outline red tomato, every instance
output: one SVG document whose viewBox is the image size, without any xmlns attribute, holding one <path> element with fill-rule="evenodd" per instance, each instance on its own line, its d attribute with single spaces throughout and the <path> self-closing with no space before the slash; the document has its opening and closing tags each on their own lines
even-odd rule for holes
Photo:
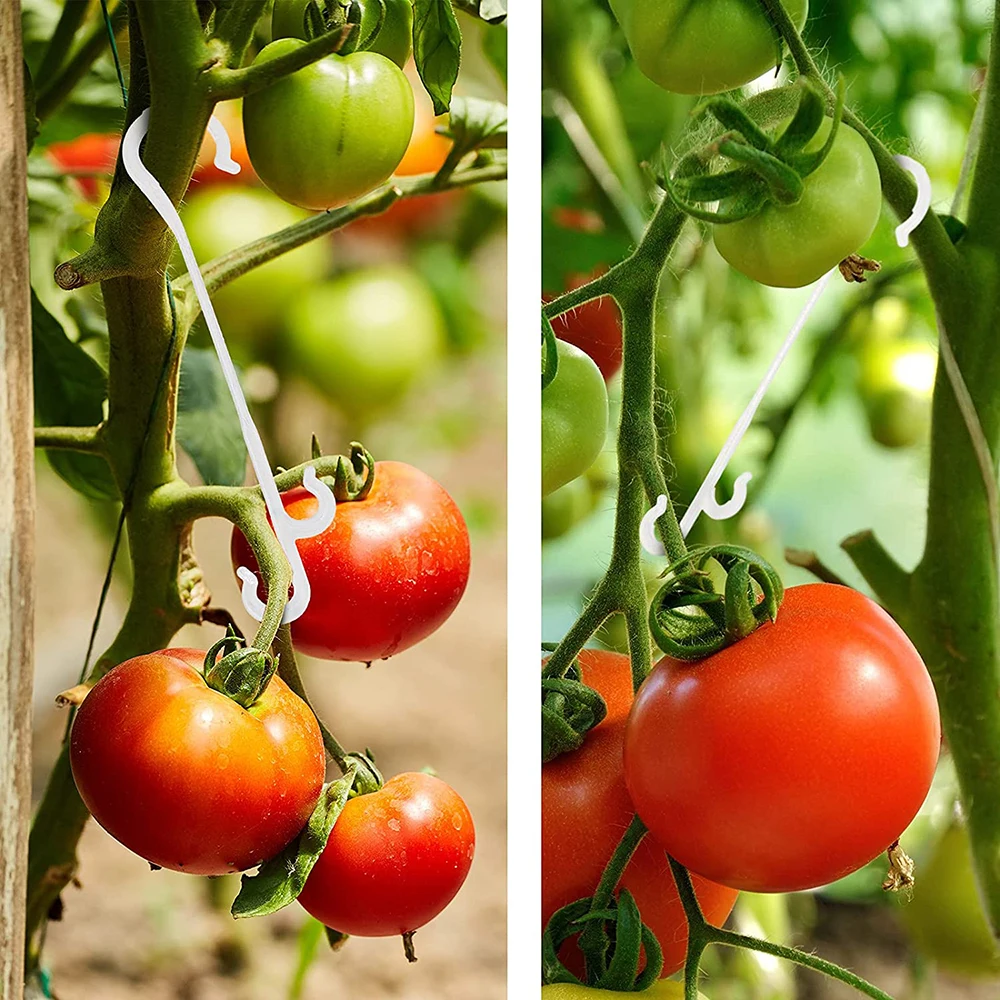
<svg viewBox="0 0 1000 1000">
<path fill-rule="evenodd" d="M 442 487 L 423 472 L 401 462 L 376 462 L 374 484 L 366 499 L 338 504 L 334 523 L 320 535 L 297 542 L 311 586 L 311 600 L 305 613 L 291 625 L 294 644 L 306 654 L 326 659 L 368 662 L 396 654 L 432 634 L 450 615 L 463 595 L 469 575 L 470 547 L 467 529 L 458 507 Z M 308 518 L 317 508 L 316 498 L 300 487 L 282 495 L 284 507 L 293 518 Z M 244 536 L 234 529 L 232 541 L 233 566 L 258 567 Z"/>
<path fill-rule="evenodd" d="M 82 135 L 70 141 L 53 143 L 46 150 L 55 163 L 68 173 L 105 174 L 109 177 L 114 172 L 120 141 L 120 135 L 92 133 Z M 96 199 L 99 191 L 98 179 L 94 176 L 80 176 L 75 179 L 88 199 Z"/>
<path fill-rule="evenodd" d="M 89 693 L 79 709 L 71 733 L 70 756 L 73 775 L 82 798 L 97 822 L 123 845 L 157 866 L 200 875 L 218 875 L 244 870 L 277 854 L 305 825 L 317 801 L 325 775 L 325 757 L 319 725 L 309 708 L 277 677 L 273 677 L 262 695 L 248 710 L 208 686 L 200 671 L 206 654 L 194 649 L 168 649 L 133 658 L 112 669 Z"/>
<path fill-rule="evenodd" d="M 601 296 L 557 317 L 552 321 L 553 329 L 557 338 L 575 345 L 589 355 L 597 365 L 606 381 L 610 380 L 622 366 L 622 325 L 620 312 L 616 303 L 608 296 Z M 590 275 L 578 275 L 570 279 L 566 290 L 570 291 L 583 285 L 599 275 L 602 269 Z M 550 301 L 552 297 L 547 295 L 543 301 Z"/>
<path fill-rule="evenodd" d="M 302 906 L 325 925 L 347 934 L 371 937 L 396 935 L 414 931 L 430 921 L 446 907 L 464 883 L 474 856 L 475 836 L 472 818 L 462 798 L 448 784 L 426 773 L 410 772 L 394 776 L 379 791 L 350 799 L 337 820 L 329 840 L 298 899 Z"/>
<path fill-rule="evenodd" d="M 638 692 L 625 735 L 625 775 L 635 809 L 671 855 L 695 872 L 727 885 L 756 892 L 789 892 L 831 883 L 875 858 L 895 841 L 916 814 L 930 787 L 940 747 L 939 715 L 932 683 L 915 648 L 889 615 L 864 595 L 845 587 L 821 583 L 789 588 L 775 623 L 763 625 L 749 637 L 696 664 L 661 660 Z"/>
<path fill-rule="evenodd" d="M 635 811 L 627 792 L 622 771 L 622 749 L 626 722 L 632 701 L 631 671 L 628 656 L 604 650 L 584 650 L 579 657 L 583 681 L 600 692 L 609 707 L 605 719 L 588 734 L 582 747 L 544 765 L 542 773 L 542 917 L 544 926 L 556 910 L 578 899 L 592 895 L 606 865 Z M 643 920 L 656 936 L 664 952 L 663 976 L 669 976 L 683 966 L 687 941 L 687 922 L 663 848 L 648 834 L 640 844 L 620 883 L 634 895 Z M 737 892 L 693 875 L 696 893 L 707 920 L 718 926 L 726 920 L 736 900 Z M 560 955 L 573 971 L 582 973 L 582 959 L 575 941 L 566 942 Z"/>
</svg>

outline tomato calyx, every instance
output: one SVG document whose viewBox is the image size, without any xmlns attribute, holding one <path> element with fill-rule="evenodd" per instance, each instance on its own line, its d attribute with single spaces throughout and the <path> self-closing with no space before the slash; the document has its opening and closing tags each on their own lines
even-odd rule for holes
<svg viewBox="0 0 1000 1000">
<path fill-rule="evenodd" d="M 604 720 L 608 708 L 601 694 L 582 682 L 579 666 L 575 660 L 562 677 L 542 677 L 542 760 L 546 763 L 565 753 L 572 752 L 581 746 L 588 732 Z"/>
<path fill-rule="evenodd" d="M 721 544 L 694 548 L 683 558 L 664 570 L 666 581 L 653 598 L 649 614 L 649 625 L 653 638 L 663 652 L 677 659 L 691 661 L 700 660 L 749 635 L 765 622 L 775 622 L 784 593 L 783 585 L 775 569 L 758 554 L 742 546 Z M 705 568 L 713 561 L 726 573 L 724 593 L 717 593 Z"/>
<path fill-rule="evenodd" d="M 208 686 L 245 708 L 250 708 L 265 691 L 276 670 L 276 661 L 269 653 L 244 644 L 245 640 L 230 627 L 226 635 L 212 646 L 207 652 L 204 663 L 204 677 Z"/>
<path fill-rule="evenodd" d="M 386 18 L 386 8 L 384 0 L 365 0 L 364 5 L 358 0 L 310 0 L 303 9 L 303 34 L 306 41 L 334 31 L 342 31 L 344 36 L 342 42 L 336 54 L 343 55 L 369 48 L 381 30 Z M 374 18 L 367 13 L 374 9 Z"/>
<path fill-rule="evenodd" d="M 320 477 L 322 481 L 331 488 L 338 503 L 363 500 L 368 496 L 375 482 L 375 461 L 369 451 L 359 442 L 351 442 L 349 456 L 337 456 L 337 464 L 333 475 Z M 316 435 L 312 435 L 311 456 L 316 460 L 325 458 Z"/>
<path fill-rule="evenodd" d="M 643 923 L 635 898 L 624 887 L 605 910 L 592 911 L 593 897 L 588 897 L 574 902 L 556 911 L 547 924 L 542 939 L 542 984 L 569 983 L 614 991 L 637 992 L 649 988 L 658 980 L 663 964 L 662 949 L 651 929 Z M 587 973 L 585 982 L 571 972 L 561 961 L 558 953 L 563 944 L 575 935 L 585 958 Z M 644 952 L 645 963 L 640 972 L 639 965 Z"/>
<path fill-rule="evenodd" d="M 743 106 L 726 97 L 712 97 L 695 110 L 695 114 L 711 114 L 725 131 L 706 145 L 682 157 L 672 176 L 662 156 L 656 170 L 657 180 L 680 210 L 698 219 L 716 224 L 737 222 L 757 215 L 767 204 L 794 205 L 802 198 L 805 180 L 817 170 L 831 152 L 843 115 L 843 79 L 839 84 L 831 126 L 821 148 L 807 149 L 825 122 L 824 100 L 814 85 L 801 77 L 794 86 L 798 93 L 798 103 L 794 114 L 784 130 L 773 136 L 756 124 Z M 712 167 L 721 156 L 730 162 L 726 169 L 713 172 Z M 722 204 L 713 210 L 700 206 L 717 202 Z"/>
</svg>

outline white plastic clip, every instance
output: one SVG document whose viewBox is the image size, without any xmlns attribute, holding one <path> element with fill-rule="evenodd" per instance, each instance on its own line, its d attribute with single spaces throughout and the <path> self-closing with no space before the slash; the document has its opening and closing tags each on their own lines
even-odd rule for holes
<svg viewBox="0 0 1000 1000">
<path fill-rule="evenodd" d="M 231 157 L 231 142 L 223 124 L 217 117 L 211 116 L 208 126 L 208 131 L 212 138 L 215 145 L 215 154 L 213 162 L 216 168 L 233 175 L 239 174 L 241 170 L 240 164 Z"/>
<path fill-rule="evenodd" d="M 319 481 L 312 465 L 306 468 L 302 484 L 318 499 L 318 510 L 307 519 L 295 519 L 285 513 L 259 433 L 253 422 L 197 261 L 177 211 L 157 180 L 144 166 L 139 155 L 139 147 L 148 130 L 150 114 L 148 108 L 129 126 L 122 144 L 122 160 L 126 171 L 153 206 L 176 237 L 195 292 L 210 332 L 230 394 L 237 412 L 246 446 L 277 538 L 292 568 L 293 597 L 286 604 L 282 619 L 286 624 L 300 617 L 310 602 L 311 589 L 296 543 L 297 539 L 316 536 L 326 530 L 334 519 L 336 502 L 332 491 Z M 241 566 L 236 572 L 243 582 L 242 597 L 247 610 L 258 622 L 263 617 L 265 605 L 257 595 L 257 581 L 252 571 Z M 213 117 L 208 128 L 216 143 L 216 166 L 235 174 L 240 167 L 231 160 L 229 139 L 221 122 Z"/>
<path fill-rule="evenodd" d="M 752 477 L 750 472 L 742 472 L 734 482 L 732 498 L 720 504 L 716 497 L 716 488 L 731 458 L 749 427 L 769 387 L 833 275 L 838 272 L 836 268 L 826 273 L 814 286 L 809 299 L 799 315 L 749 403 L 738 420 L 680 522 L 681 535 L 686 538 L 701 512 L 715 520 L 724 520 L 734 516 L 743 508 L 747 498 L 747 486 Z M 646 551 L 655 556 L 663 556 L 666 550 L 654 533 L 655 520 L 666 510 L 666 497 L 662 494 L 655 505 L 644 515 L 640 527 L 640 541 Z"/>
<path fill-rule="evenodd" d="M 910 234 L 920 225 L 930 208 L 931 202 L 931 181 L 926 169 L 919 161 L 901 154 L 894 157 L 896 161 L 914 177 L 917 187 L 917 196 L 910 216 L 896 227 L 895 234 L 899 248 L 908 246 Z"/>
</svg>

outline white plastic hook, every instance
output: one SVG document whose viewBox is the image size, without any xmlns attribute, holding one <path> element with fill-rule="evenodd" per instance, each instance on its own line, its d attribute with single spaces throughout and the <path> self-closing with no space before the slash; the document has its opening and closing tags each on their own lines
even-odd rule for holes
<svg viewBox="0 0 1000 1000">
<path fill-rule="evenodd" d="M 742 509 L 747 499 L 747 486 L 752 477 L 750 472 L 742 472 L 734 482 L 732 498 L 720 504 L 716 497 L 716 488 L 731 458 L 749 427 L 769 387 L 833 275 L 838 272 L 835 267 L 815 283 L 810 298 L 800 313 L 752 398 L 738 420 L 680 522 L 681 535 L 686 538 L 701 512 L 715 520 L 723 520 L 732 517 Z M 646 551 L 655 556 L 663 556 L 666 550 L 654 533 L 655 520 L 666 510 L 666 497 L 661 495 L 654 506 L 644 515 L 640 527 L 640 541 Z"/>
<path fill-rule="evenodd" d="M 208 131 L 212 138 L 215 145 L 214 165 L 220 170 L 233 175 L 240 173 L 242 166 L 231 157 L 231 143 L 227 132 L 221 121 L 213 115 L 210 119 L 208 126 Z"/>
<path fill-rule="evenodd" d="M 122 160 L 126 171 L 140 190 L 144 193 L 176 238 L 215 347 L 229 392 L 235 406 L 252 465 L 263 495 L 275 534 L 292 568 L 293 597 L 286 604 L 281 621 L 286 624 L 299 618 L 309 604 L 311 589 L 296 543 L 296 539 L 316 536 L 327 529 L 334 519 L 336 502 L 332 491 L 319 481 L 312 466 L 306 467 L 303 484 L 318 500 L 318 510 L 307 519 L 295 519 L 286 514 L 258 430 L 254 424 L 194 253 L 175 207 L 156 179 L 144 166 L 139 155 L 139 147 L 148 130 L 150 114 L 148 108 L 134 121 L 125 134 L 122 145 Z M 257 596 L 257 581 L 251 570 L 241 566 L 236 572 L 243 582 L 242 595 L 246 610 L 258 621 L 263 617 L 265 605 Z M 221 122 L 213 117 L 208 128 L 216 143 L 216 165 L 228 172 L 236 172 L 227 167 L 225 161 L 231 162 L 228 136 Z"/>
<path fill-rule="evenodd" d="M 917 196 L 910 216 L 896 227 L 895 233 L 898 245 L 905 248 L 908 244 L 910 234 L 920 225 L 930 208 L 931 202 L 931 181 L 926 169 L 920 162 L 908 156 L 900 154 L 894 157 L 896 161 L 914 177 L 917 187 Z"/>
</svg>

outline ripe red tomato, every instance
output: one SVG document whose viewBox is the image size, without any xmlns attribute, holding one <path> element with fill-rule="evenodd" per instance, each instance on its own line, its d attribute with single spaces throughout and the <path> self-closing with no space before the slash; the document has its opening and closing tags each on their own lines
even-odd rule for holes
<svg viewBox="0 0 1000 1000">
<path fill-rule="evenodd" d="M 788 892 L 830 883 L 862 866 L 892 845 L 915 816 L 930 787 L 940 747 L 940 724 L 934 689 L 922 660 L 904 633 L 883 609 L 855 590 L 830 584 L 812 584 L 788 589 L 775 624 L 765 624 L 747 638 L 696 664 L 663 659 L 640 688 L 627 726 L 625 742 L 625 777 L 637 812 L 672 856 L 690 869 L 726 885 L 757 892 Z"/>
<path fill-rule="evenodd" d="M 59 166 L 68 173 L 107 174 L 109 178 L 114 171 L 121 137 L 117 133 L 111 134 L 90 133 L 79 136 L 72 140 L 50 144 L 47 149 L 48 155 Z M 99 190 L 98 179 L 94 176 L 80 176 L 75 179 L 86 197 L 92 200 L 97 198 Z"/>
<path fill-rule="evenodd" d="M 439 914 L 455 896 L 465 881 L 473 859 L 475 844 L 474 822 L 463 799 L 446 783 L 426 773 L 410 772 L 391 778 L 379 791 L 349 799 L 334 827 L 324 851 L 313 868 L 298 901 L 312 915 L 330 928 L 352 935 L 372 937 L 395 935 L 415 931 Z"/>
<path fill-rule="evenodd" d="M 544 926 L 557 909 L 593 893 L 604 869 L 635 811 L 627 792 L 622 771 L 622 749 L 626 722 L 632 701 L 631 671 L 628 656 L 604 650 L 584 650 L 579 657 L 583 680 L 602 694 L 609 709 L 604 720 L 589 732 L 582 747 L 544 765 L 542 775 L 542 918 Z M 664 952 L 663 976 L 668 976 L 683 966 L 687 941 L 687 923 L 664 849 L 648 834 L 639 846 L 620 883 L 634 895 L 644 922 L 653 930 Z M 719 926 L 728 918 L 738 893 L 693 875 L 696 893 L 707 920 Z M 574 972 L 582 972 L 582 957 L 574 940 L 565 943 L 560 956 Z"/>
<path fill-rule="evenodd" d="M 608 296 L 601 296 L 557 317 L 551 322 L 557 338 L 574 345 L 589 355 L 597 365 L 606 381 L 610 380 L 622 366 L 622 327 L 620 311 L 613 299 Z M 590 275 L 576 275 L 568 281 L 567 291 L 580 287 L 599 275 L 600 270 Z M 550 301 L 552 297 L 547 295 L 543 301 Z"/>
<path fill-rule="evenodd" d="M 70 753 L 72 771 L 83 801 L 100 825 L 126 847 L 157 866 L 199 875 L 218 875 L 244 870 L 276 855 L 305 825 L 317 801 L 325 775 L 325 757 L 319 725 L 309 708 L 276 676 L 248 710 L 208 686 L 201 672 L 206 653 L 191 649 L 168 649 L 133 658 L 113 668 L 89 693 L 79 709 L 71 732 Z"/>
<path fill-rule="evenodd" d="M 311 586 L 311 600 L 305 613 L 290 626 L 295 645 L 304 653 L 325 659 L 370 662 L 403 651 L 431 634 L 452 614 L 468 584 L 470 545 L 466 525 L 456 504 L 441 486 L 420 470 L 399 461 L 376 462 L 374 484 L 366 499 L 339 503 L 333 524 L 320 535 L 297 542 Z M 317 500 L 300 487 L 282 495 L 284 507 L 293 518 L 306 518 L 316 511 Z M 234 529 L 232 540 L 233 566 L 258 567 L 243 534 Z"/>
</svg>

